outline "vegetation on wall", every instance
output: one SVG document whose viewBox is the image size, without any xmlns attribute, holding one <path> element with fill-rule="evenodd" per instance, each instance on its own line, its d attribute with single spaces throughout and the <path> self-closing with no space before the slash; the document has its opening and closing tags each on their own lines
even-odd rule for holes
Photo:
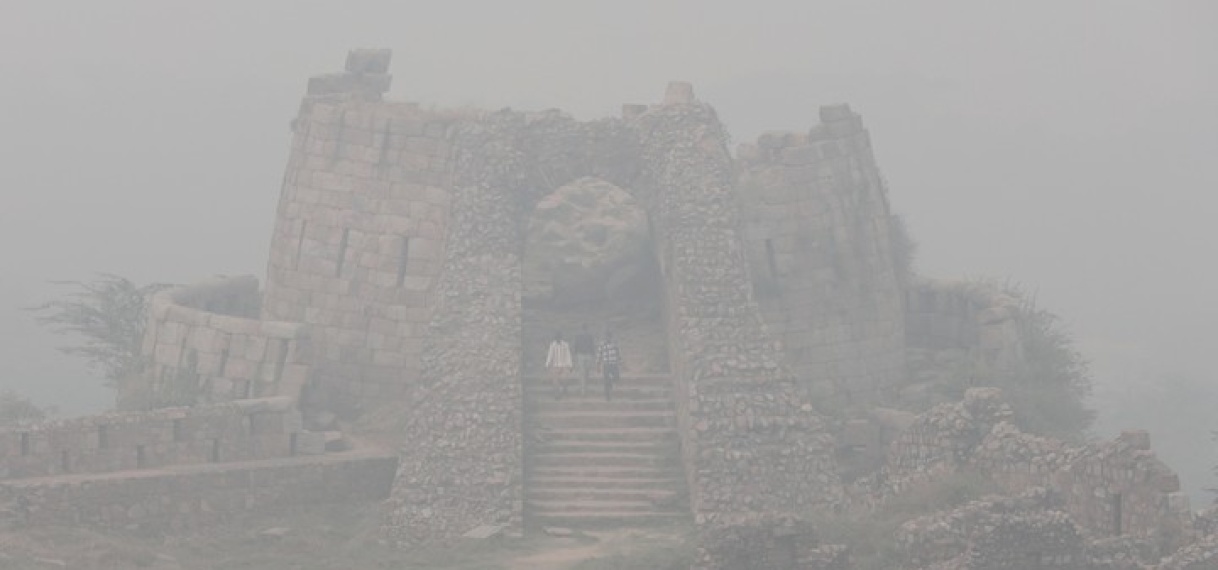
<svg viewBox="0 0 1218 570">
<path fill-rule="evenodd" d="M 1014 285 L 989 282 L 979 282 L 969 286 L 1001 293 L 1017 301 L 1012 314 L 1019 352 L 1006 367 L 984 366 L 978 356 L 967 350 L 941 350 L 930 359 L 923 355 L 911 355 L 910 378 L 928 383 L 927 401 L 909 402 L 909 410 L 919 412 L 939 403 L 958 401 L 972 387 L 996 387 L 1002 389 L 1014 412 L 1013 421 L 1024 431 L 1077 443 L 1086 438 L 1096 416 L 1088 404 L 1092 389 L 1092 381 L 1087 361 L 1077 349 L 1072 336 L 1057 315 L 1037 305 L 1035 298 Z"/>
<path fill-rule="evenodd" d="M 1013 407 L 1016 423 L 1025 430 L 1070 441 L 1079 441 L 1085 437 L 1095 418 L 1094 412 L 1086 404 L 1093 388 L 1088 363 L 1075 346 L 1073 339 L 1057 315 L 1037 306 L 1034 298 L 1013 287 L 1008 286 L 1006 293 L 1022 300 L 1017 319 L 1023 355 L 1014 368 L 998 375 L 993 384 L 1004 390 Z"/>
<path fill-rule="evenodd" d="M 7 427 L 19 427 L 44 420 L 53 413 L 53 410 L 37 406 L 29 399 L 10 389 L 5 389 L 0 394 L 0 428 Z"/>
<path fill-rule="evenodd" d="M 139 285 L 126 278 L 110 274 L 102 274 L 92 281 L 69 281 L 55 283 L 72 287 L 73 291 L 58 299 L 27 309 L 35 314 L 36 321 L 57 333 L 72 338 L 73 342 L 59 348 L 66 354 L 83 358 L 91 370 L 100 373 L 109 387 L 115 388 L 126 379 L 135 377 L 142 372 L 144 365 L 141 349 L 147 318 L 147 306 L 152 295 L 166 288 L 166 284 L 153 284 Z"/>
</svg>

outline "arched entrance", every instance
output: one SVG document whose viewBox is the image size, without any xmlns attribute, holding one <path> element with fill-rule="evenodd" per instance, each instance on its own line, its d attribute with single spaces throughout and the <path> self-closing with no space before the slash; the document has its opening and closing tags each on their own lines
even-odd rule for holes
<svg viewBox="0 0 1218 570">
<path fill-rule="evenodd" d="M 569 339 L 585 326 L 598 338 L 611 329 L 622 348 L 626 369 L 637 374 L 668 373 L 668 355 L 662 307 L 664 291 L 646 210 L 624 189 L 598 178 L 582 177 L 563 185 L 536 202 L 525 227 L 522 261 L 522 366 L 526 375 L 542 372 L 546 347 L 556 331 Z"/>
</svg>

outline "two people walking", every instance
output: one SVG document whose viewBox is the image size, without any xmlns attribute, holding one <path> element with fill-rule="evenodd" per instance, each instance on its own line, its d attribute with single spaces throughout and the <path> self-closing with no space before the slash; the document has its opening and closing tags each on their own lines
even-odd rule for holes
<svg viewBox="0 0 1218 570">
<path fill-rule="evenodd" d="M 612 400 L 612 385 L 620 379 L 620 370 L 621 358 L 620 351 L 610 331 L 606 331 L 604 340 L 598 345 L 585 323 L 570 344 L 563 339 L 561 332 L 557 332 L 549 346 L 545 364 L 552 383 L 555 399 L 566 393 L 565 379 L 574 371 L 578 371 L 581 384 L 581 395 L 586 395 L 589 378 L 595 365 L 603 376 L 604 390 L 606 402 Z"/>
</svg>

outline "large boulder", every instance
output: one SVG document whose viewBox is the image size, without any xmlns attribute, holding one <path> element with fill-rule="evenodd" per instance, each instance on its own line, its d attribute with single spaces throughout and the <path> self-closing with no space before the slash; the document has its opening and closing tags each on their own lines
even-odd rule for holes
<svg viewBox="0 0 1218 570">
<path fill-rule="evenodd" d="M 621 288 L 623 281 L 640 272 L 639 267 L 648 261 L 650 240 L 646 213 L 630 194 L 618 187 L 597 178 L 581 178 L 559 188 L 538 203 L 529 222 L 523 263 L 524 297 L 526 301 L 570 304 L 603 301 L 613 288 Z"/>
</svg>

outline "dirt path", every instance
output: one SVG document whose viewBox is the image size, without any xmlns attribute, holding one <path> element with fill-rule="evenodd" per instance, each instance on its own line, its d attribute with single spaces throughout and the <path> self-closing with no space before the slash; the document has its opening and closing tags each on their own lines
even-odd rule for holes
<svg viewBox="0 0 1218 570">
<path fill-rule="evenodd" d="M 682 543 L 682 537 L 678 533 L 664 529 L 645 530 L 633 529 L 629 530 L 609 531 L 583 534 L 570 538 L 554 539 L 553 545 L 547 545 L 539 551 L 516 557 L 506 562 L 506 570 L 568 570 L 583 562 L 605 557 L 627 555 L 636 551 L 665 546 L 675 548 Z"/>
</svg>

